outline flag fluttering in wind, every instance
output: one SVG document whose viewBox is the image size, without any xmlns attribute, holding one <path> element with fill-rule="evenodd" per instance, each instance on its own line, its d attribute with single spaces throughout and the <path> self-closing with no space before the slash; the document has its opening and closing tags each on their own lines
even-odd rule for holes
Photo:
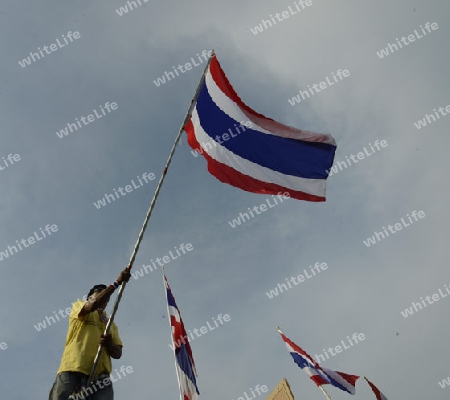
<svg viewBox="0 0 450 400">
<path fill-rule="evenodd" d="M 365 377 L 364 377 L 367 382 L 371 388 L 375 395 L 377 400 L 388 400 L 386 396 L 370 381 Z"/>
<path fill-rule="evenodd" d="M 359 376 L 351 375 L 323 368 L 309 355 L 300 347 L 289 339 L 279 330 L 279 332 L 284 342 L 294 361 L 303 371 L 309 375 L 310 379 L 314 381 L 316 385 L 320 387 L 325 384 L 330 384 L 335 387 L 354 395 L 356 382 L 359 378 Z"/>
<path fill-rule="evenodd" d="M 209 172 L 221 181 L 249 192 L 267 194 L 279 194 L 288 192 L 291 198 L 315 202 L 325 201 L 326 178 L 333 163 L 336 146 L 335 140 L 331 135 L 302 130 L 284 125 L 256 112 L 243 103 L 229 82 L 218 62 L 213 54 L 191 116 L 183 129 L 188 133 L 188 144 L 206 158 Z"/>
<path fill-rule="evenodd" d="M 172 339 L 175 356 L 175 361 L 180 391 L 180 398 L 183 400 L 198 400 L 199 391 L 196 382 L 196 378 L 197 374 L 191 348 L 189 342 L 180 313 L 168 283 L 167 279 L 164 274 L 164 279 L 167 297 L 168 311 L 172 333 Z"/>
</svg>

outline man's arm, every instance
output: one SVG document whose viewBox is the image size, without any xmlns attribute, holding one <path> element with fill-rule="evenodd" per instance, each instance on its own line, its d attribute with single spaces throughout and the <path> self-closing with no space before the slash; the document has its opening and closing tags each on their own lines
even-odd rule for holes
<svg viewBox="0 0 450 400">
<path fill-rule="evenodd" d="M 98 309 L 100 305 L 102 305 L 105 301 L 109 301 L 110 297 L 115 290 L 115 288 L 110 286 L 105 289 L 96 295 L 94 301 L 88 300 L 80 311 L 78 315 L 80 317 L 84 316 Z M 120 286 L 123 282 L 128 282 L 131 276 L 129 267 L 122 270 L 117 280 Z"/>
<path fill-rule="evenodd" d="M 100 340 L 100 344 L 105 347 L 106 350 L 111 357 L 115 359 L 120 359 L 122 355 L 122 347 L 121 345 L 117 345 L 113 343 L 111 333 L 106 336 L 102 334 Z"/>
<path fill-rule="evenodd" d="M 84 316 L 98 309 L 100 305 L 109 300 L 110 297 L 115 290 L 115 288 L 109 286 L 98 294 L 94 301 L 93 301 L 89 299 L 88 300 L 80 311 L 78 315 L 79 316 Z"/>
</svg>

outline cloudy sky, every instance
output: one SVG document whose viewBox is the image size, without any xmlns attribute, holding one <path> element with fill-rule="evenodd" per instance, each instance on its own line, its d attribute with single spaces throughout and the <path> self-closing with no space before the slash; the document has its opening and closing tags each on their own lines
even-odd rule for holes
<svg viewBox="0 0 450 400">
<path fill-rule="evenodd" d="M 370 378 L 389 399 L 449 399 L 450 387 L 441 388 L 438 382 L 449 376 L 448 314 L 450 300 L 441 295 L 450 283 L 448 268 L 448 161 L 450 117 L 443 116 L 419 129 L 415 125 L 434 109 L 449 106 L 448 54 L 450 5 L 444 0 L 350 1 L 312 0 L 311 6 L 254 35 L 261 20 L 296 7 L 293 1 L 150 1 L 124 13 L 125 0 L 46 3 L 4 0 L 0 4 L 0 119 L 1 252 L 36 233 L 42 239 L 0 260 L 0 348 L 1 392 L 12 400 L 47 397 L 59 365 L 67 330 L 67 317 L 38 330 L 34 327 L 87 293 L 92 284 L 111 283 L 126 266 L 171 147 L 200 78 L 204 63 L 157 87 L 154 82 L 173 66 L 189 62 L 204 50 L 215 49 L 219 62 L 239 95 L 252 108 L 287 125 L 333 135 L 338 144 L 335 161 L 341 161 L 384 139 L 388 146 L 328 178 L 326 203 L 311 203 L 289 199 L 233 229 L 229 222 L 248 209 L 266 202 L 267 196 L 248 193 L 219 182 L 207 172 L 205 159 L 193 156 L 183 134 L 137 257 L 134 271 L 188 242 L 194 249 L 166 265 L 166 273 L 188 330 L 199 329 L 225 313 L 230 321 L 192 341 L 202 399 L 235 400 L 259 384 L 272 389 L 286 376 L 297 399 L 322 399 L 323 395 L 292 360 L 275 328 L 280 324 L 285 334 L 313 356 L 359 332 L 366 339 L 321 364 L 325 367 Z M 129 282 L 115 319 L 124 344 L 123 358 L 113 362 L 114 369 L 129 365 L 135 371 L 114 384 L 117 399 L 170 400 L 179 398 L 161 272 L 157 269 Z M 293 107 L 287 100 L 340 69 L 349 69 L 350 76 Z M 318 262 L 328 264 L 328 269 L 271 299 L 265 293 Z M 99 209 L 94 203 L 148 172 L 157 178 Z M 426 216 L 368 247 L 363 243 L 383 227 L 399 223 L 415 210 Z M 103 116 L 60 139 L 56 133 L 95 111 Z M 410 34 L 421 37 L 381 58 L 376 52 Z M 439 300 L 405 318 L 400 312 L 433 293 Z M 375 398 L 361 377 L 354 399 Z M 23 60 L 53 43 L 53 51 L 25 65 Z M 326 390 L 337 400 L 348 398 L 347 394 L 331 387 Z M 43 239 L 40 229 L 49 224 L 58 227 Z M 428 21 L 438 28 L 424 35 L 422 29 Z M 118 104 L 116 110 L 106 111 L 106 102 Z M 68 32 L 79 32 L 79 39 L 68 40 Z"/>
</svg>

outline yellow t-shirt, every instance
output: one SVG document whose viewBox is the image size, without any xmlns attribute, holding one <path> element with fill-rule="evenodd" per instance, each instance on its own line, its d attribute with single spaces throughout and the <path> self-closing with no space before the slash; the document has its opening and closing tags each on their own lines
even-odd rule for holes
<svg viewBox="0 0 450 400">
<path fill-rule="evenodd" d="M 89 376 L 98 348 L 100 340 L 106 326 L 101 319 L 98 312 L 94 311 L 86 315 L 82 316 L 78 315 L 86 302 L 79 300 L 73 304 L 69 320 L 69 324 L 66 342 L 58 373 L 67 371 L 80 372 Z M 103 373 L 111 373 L 112 369 L 111 358 L 104 349 L 96 371 L 96 375 Z M 123 345 L 119 336 L 117 325 L 113 322 L 110 331 L 113 343 L 117 345 Z"/>
</svg>

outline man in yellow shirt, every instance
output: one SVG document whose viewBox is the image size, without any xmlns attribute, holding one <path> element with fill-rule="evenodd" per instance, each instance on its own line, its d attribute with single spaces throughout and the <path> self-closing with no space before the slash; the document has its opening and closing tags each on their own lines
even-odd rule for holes
<svg viewBox="0 0 450 400">
<path fill-rule="evenodd" d="M 130 268 L 125 268 L 114 283 L 108 287 L 104 285 L 95 285 L 88 293 L 87 301 L 80 300 L 74 303 L 69 318 L 69 324 L 64 351 L 55 381 L 49 395 L 49 400 L 72 400 L 85 399 L 88 395 L 90 400 L 113 400 L 114 395 L 111 380 L 109 376 L 112 370 L 111 357 L 118 360 L 122 355 L 122 344 L 116 324 L 112 323 L 110 332 L 107 336 L 103 335 L 108 318 L 104 310 L 107 305 L 111 295 L 122 282 L 128 282 L 130 278 Z M 86 387 L 98 348 L 99 344 L 105 347 L 99 362 L 94 379 L 90 386 Z"/>
</svg>

